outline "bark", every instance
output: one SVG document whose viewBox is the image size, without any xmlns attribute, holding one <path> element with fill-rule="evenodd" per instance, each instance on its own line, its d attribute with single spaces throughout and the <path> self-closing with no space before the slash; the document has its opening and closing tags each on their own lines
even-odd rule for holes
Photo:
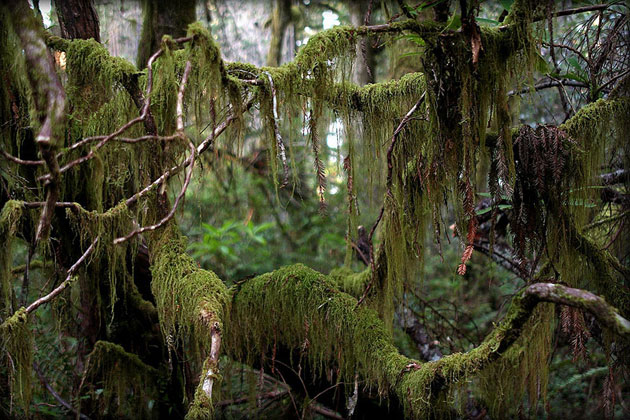
<svg viewBox="0 0 630 420">
<path fill-rule="evenodd" d="M 94 7 L 93 0 L 54 0 L 54 4 L 57 12 L 62 37 L 68 39 L 93 39 L 100 43 L 100 29 L 98 16 Z"/>
<path fill-rule="evenodd" d="M 146 67 L 149 57 L 160 48 L 160 44 L 163 36 L 168 35 L 177 38 L 185 36 L 189 24 L 194 22 L 196 18 L 196 13 L 195 8 L 196 4 L 196 0 L 157 0 L 153 1 L 149 0 L 142 0 L 142 6 L 144 19 L 136 63 L 139 69 Z"/>
<path fill-rule="evenodd" d="M 372 40 L 368 36 L 357 43 L 355 64 L 353 70 L 353 81 L 361 86 L 374 82 L 374 77 L 373 70 L 375 66 L 374 51 L 372 47 Z M 349 5 L 351 16 L 351 21 L 354 26 L 360 26 L 366 24 L 365 19 L 368 12 L 368 7 L 370 7 L 370 2 L 366 1 L 352 1 Z"/>
</svg>

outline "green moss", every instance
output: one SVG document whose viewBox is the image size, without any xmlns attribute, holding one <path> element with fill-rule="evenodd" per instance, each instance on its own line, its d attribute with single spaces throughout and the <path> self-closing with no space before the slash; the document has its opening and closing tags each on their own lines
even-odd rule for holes
<svg viewBox="0 0 630 420">
<path fill-rule="evenodd" d="M 12 304 L 12 285 L 11 281 L 12 249 L 12 242 L 18 230 L 24 207 L 22 201 L 9 200 L 4 205 L 0 214 L 0 241 L 3 245 L 0 251 L 0 314 L 5 315 L 9 314 L 13 311 Z"/>
<path fill-rule="evenodd" d="M 347 293 L 356 298 L 360 298 L 365 290 L 371 276 L 371 270 L 368 268 L 361 272 L 357 273 L 346 267 L 340 267 L 342 268 L 333 269 L 328 276 L 340 291 Z"/>
<path fill-rule="evenodd" d="M 202 373 L 200 381 L 196 389 L 193 402 L 191 404 L 186 415 L 186 420 L 197 420 L 210 419 L 214 418 L 214 408 L 212 400 L 211 400 L 203 389 L 203 384 L 206 373 Z M 219 384 L 222 379 L 220 375 L 216 374 L 213 377 L 213 389 L 212 396 L 215 400 L 218 393 Z M 211 367 L 208 360 L 203 365 L 202 372 L 206 372 Z M 217 372 L 218 366 L 212 366 L 213 370 Z"/>
<path fill-rule="evenodd" d="M 515 297 L 505 318 L 480 346 L 469 352 L 453 354 L 437 361 L 423 364 L 400 355 L 392 343 L 391 336 L 376 312 L 363 306 L 357 308 L 356 299 L 337 290 L 331 279 L 299 264 L 256 277 L 233 289 L 234 296 L 227 326 L 232 331 L 224 338 L 228 354 L 236 359 L 250 362 L 259 354 L 270 354 L 276 346 L 281 345 L 300 350 L 303 358 L 309 361 L 321 375 L 333 365 L 340 374 L 332 380 L 353 382 L 354 373 L 358 373 L 367 383 L 376 386 L 383 394 L 394 393 L 404 406 L 409 417 L 422 418 L 437 414 L 453 402 L 459 385 L 463 385 L 480 370 L 503 355 L 520 335 L 533 307 L 520 296 Z M 531 343 L 540 353 L 530 352 L 526 364 L 516 365 L 531 374 L 529 385 L 546 376 L 537 377 L 546 359 L 541 340 L 548 344 L 548 326 L 543 325 L 541 338 Z M 533 331 L 550 319 L 536 316 L 530 321 Z M 525 335 L 523 341 L 533 337 Z M 540 313 L 550 313 L 547 308 Z"/>
<path fill-rule="evenodd" d="M 122 58 L 110 56 L 105 46 L 92 39 L 88 40 L 76 39 L 66 45 L 66 61 L 68 80 L 66 91 L 70 100 L 74 106 L 74 115 L 88 115 L 111 96 L 111 88 L 120 88 L 131 79 L 138 76 L 138 72 L 132 64 Z"/>
<path fill-rule="evenodd" d="M 28 410 L 31 399 L 32 393 L 33 335 L 28 324 L 28 315 L 25 308 L 22 308 L 17 311 L 0 325 L 0 348 L 2 352 L 0 357 L 3 361 L 3 365 L 8 366 L 8 380 L 11 395 L 24 410 L 28 415 Z"/>
<path fill-rule="evenodd" d="M 160 375 L 158 371 L 142 362 L 137 355 L 127 352 L 119 345 L 105 341 L 97 341 L 87 360 L 84 378 L 89 385 L 87 389 L 79 390 L 83 393 L 88 392 L 99 405 L 99 413 L 103 413 L 120 418 L 156 418 L 159 414 L 152 408 L 157 405 L 154 399 L 159 393 L 159 382 Z"/>
<path fill-rule="evenodd" d="M 153 280 L 151 285 L 156 301 L 160 324 L 164 336 L 170 345 L 175 344 L 181 346 L 192 360 L 199 362 L 199 368 L 205 353 L 210 347 L 210 327 L 216 322 L 222 327 L 229 300 L 226 287 L 214 273 L 201 269 L 197 263 L 186 254 L 186 239 L 180 235 L 176 228 L 172 226 L 167 228 L 151 243 L 152 259 L 151 267 Z"/>
</svg>

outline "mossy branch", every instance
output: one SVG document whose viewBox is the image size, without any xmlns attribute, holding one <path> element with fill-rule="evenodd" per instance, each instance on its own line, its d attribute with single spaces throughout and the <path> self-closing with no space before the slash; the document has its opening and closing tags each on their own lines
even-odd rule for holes
<svg viewBox="0 0 630 420">
<path fill-rule="evenodd" d="M 279 342 L 291 348 L 300 349 L 314 366 L 327 366 L 332 362 L 337 364 L 341 378 L 352 378 L 357 371 L 370 383 L 378 386 L 381 392 L 394 393 L 404 406 L 409 416 L 423 418 L 430 414 L 439 392 L 475 373 L 496 359 L 519 338 L 523 328 L 538 302 L 550 302 L 574 306 L 591 312 L 602 324 L 616 333 L 626 337 L 630 335 L 630 322 L 618 314 L 617 310 L 592 293 L 555 284 L 539 283 L 530 286 L 515 297 L 505 318 L 488 336 L 480 346 L 466 353 L 456 353 L 434 362 L 421 363 L 400 355 L 383 323 L 374 311 L 363 307 L 356 307 L 356 300 L 347 294 L 340 292 L 328 278 L 302 265 L 294 265 L 251 279 L 235 290 L 227 328 L 231 333 L 226 339 L 229 354 L 237 359 L 248 360 L 257 352 L 264 353 L 269 351 Z"/>
<path fill-rule="evenodd" d="M 66 95 L 56 71 L 52 59 L 43 40 L 39 23 L 25 2 L 9 2 L 9 9 L 12 14 L 13 27 L 21 42 L 27 67 L 27 74 L 33 97 L 39 128 L 36 140 L 39 150 L 50 172 L 50 176 L 44 184 L 46 191 L 46 203 L 42 209 L 35 237 L 35 243 L 48 236 L 56 202 L 59 196 L 60 180 L 60 169 L 55 152 L 63 140 L 63 129 L 66 121 L 65 104 Z"/>
</svg>

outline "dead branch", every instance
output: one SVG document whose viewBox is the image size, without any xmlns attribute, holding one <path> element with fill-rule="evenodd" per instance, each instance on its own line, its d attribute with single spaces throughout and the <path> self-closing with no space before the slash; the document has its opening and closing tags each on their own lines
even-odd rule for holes
<svg viewBox="0 0 630 420">
<path fill-rule="evenodd" d="M 211 400 L 212 398 L 212 392 L 214 380 L 219 370 L 218 368 L 219 364 L 219 354 L 221 343 L 221 330 L 218 323 L 216 321 L 211 328 L 211 347 L 208 362 L 209 367 L 203 380 L 202 388 L 206 395 Z"/>
</svg>

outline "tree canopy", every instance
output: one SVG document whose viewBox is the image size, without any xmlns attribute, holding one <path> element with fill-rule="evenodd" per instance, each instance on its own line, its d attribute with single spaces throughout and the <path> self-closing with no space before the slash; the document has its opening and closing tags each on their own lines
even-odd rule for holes
<svg viewBox="0 0 630 420">
<path fill-rule="evenodd" d="M 621 396 L 627 389 L 630 335 L 629 161 L 630 115 L 630 22 L 627 5 L 614 2 L 557 8 L 555 1 L 519 0 L 495 3 L 475 1 L 371 2 L 275 1 L 263 30 L 271 33 L 265 56 L 255 63 L 223 59 L 230 18 L 220 13 L 230 1 L 142 1 L 142 28 L 138 49 L 122 59 L 102 42 L 103 5 L 88 0 L 54 1 L 58 25 L 46 29 L 39 2 L 15 1 L 0 7 L 0 155 L 0 387 L 0 415 L 10 417 L 66 415 L 87 418 L 319 417 L 500 418 L 512 414 L 553 415 L 550 373 L 557 358 L 577 360 L 589 351 L 599 356 L 592 370 L 572 376 L 564 385 L 597 376 L 605 416 L 628 415 Z M 326 13 L 348 24 L 313 30 L 307 22 Z M 245 223 L 237 219 L 239 194 L 249 195 Z M 437 294 L 455 306 L 452 316 L 432 305 Z M 476 311 L 467 320 L 459 316 L 455 295 Z M 48 414 L 40 407 L 50 400 L 58 407 Z M 526 99 L 538 91 L 546 104 Z"/>
</svg>

